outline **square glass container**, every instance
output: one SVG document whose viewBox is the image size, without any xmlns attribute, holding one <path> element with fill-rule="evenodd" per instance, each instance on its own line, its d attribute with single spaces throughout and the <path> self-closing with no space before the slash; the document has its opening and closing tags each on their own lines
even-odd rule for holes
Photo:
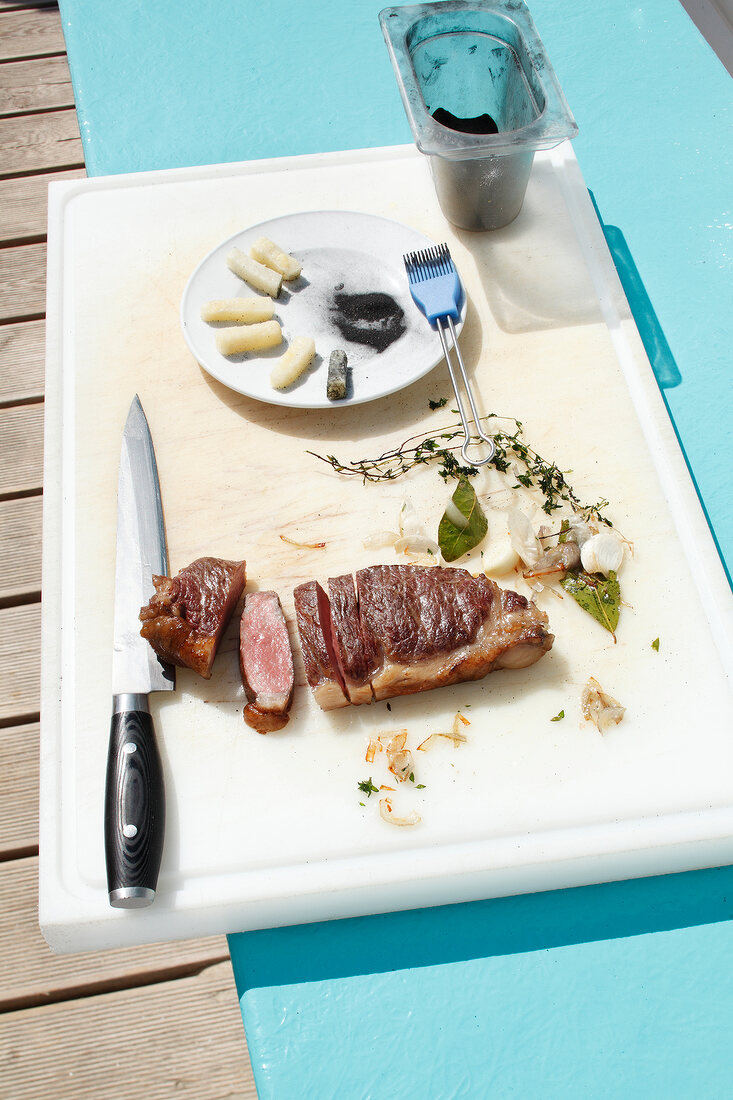
<svg viewBox="0 0 733 1100">
<path fill-rule="evenodd" d="M 380 12 L 380 22 L 416 145 L 428 158 L 442 212 L 455 226 L 475 230 L 496 229 L 511 222 L 521 209 L 535 151 L 550 148 L 577 134 L 577 127 L 526 5 L 520 0 L 443 0 L 431 3 L 386 8 Z M 439 110 L 442 123 L 432 116 Z"/>
</svg>

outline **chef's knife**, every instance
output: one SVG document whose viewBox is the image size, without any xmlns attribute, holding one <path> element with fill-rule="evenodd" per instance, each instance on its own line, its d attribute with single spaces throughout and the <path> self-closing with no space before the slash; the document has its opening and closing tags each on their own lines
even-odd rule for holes
<svg viewBox="0 0 733 1100">
<path fill-rule="evenodd" d="M 105 846 L 109 903 L 118 908 L 141 908 L 153 903 L 163 847 L 165 820 L 165 797 L 162 768 L 148 703 L 149 692 L 175 688 L 174 669 L 160 660 L 140 633 L 139 611 L 154 592 L 153 575 L 167 575 L 168 568 L 162 507 L 156 460 L 148 424 L 137 394 L 131 405 L 123 434 L 119 475 L 112 682 L 113 700 L 105 794 Z"/>
</svg>

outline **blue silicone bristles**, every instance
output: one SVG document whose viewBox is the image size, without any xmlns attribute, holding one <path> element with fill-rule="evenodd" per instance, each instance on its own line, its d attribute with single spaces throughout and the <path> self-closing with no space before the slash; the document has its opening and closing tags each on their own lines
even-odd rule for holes
<svg viewBox="0 0 733 1100">
<path fill-rule="evenodd" d="M 403 256 L 411 295 L 432 326 L 436 327 L 439 319 L 450 317 L 454 322 L 459 320 L 463 299 L 462 285 L 446 244 L 410 253 Z"/>
<path fill-rule="evenodd" d="M 495 453 L 495 443 L 482 426 L 458 342 L 455 323 L 459 322 L 464 296 L 462 285 L 446 243 L 434 247 L 406 254 L 403 258 L 412 297 L 431 325 L 438 333 L 456 399 L 464 433 L 464 441 L 461 447 L 461 454 L 466 463 L 476 467 L 483 466 L 491 461 Z M 470 451 L 478 446 L 481 441 L 489 450 L 483 458 L 473 457 Z M 472 433 L 461 390 L 461 384 L 468 401 L 474 425 Z"/>
</svg>

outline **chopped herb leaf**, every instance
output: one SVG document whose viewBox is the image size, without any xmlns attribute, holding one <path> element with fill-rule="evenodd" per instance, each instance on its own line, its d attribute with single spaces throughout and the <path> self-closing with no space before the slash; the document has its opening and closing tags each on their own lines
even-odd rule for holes
<svg viewBox="0 0 733 1100">
<path fill-rule="evenodd" d="M 429 408 L 434 411 L 443 407 L 447 404 L 447 398 L 443 397 L 436 400 L 429 400 Z"/>
<path fill-rule="evenodd" d="M 551 718 L 551 721 L 556 722 L 562 720 L 565 716 L 564 709 L 559 711 L 557 715 Z"/>
<path fill-rule="evenodd" d="M 416 787 L 416 789 L 420 790 L 425 789 L 425 784 L 417 784 Z"/>
<path fill-rule="evenodd" d="M 651 644 L 651 646 L 657 653 L 659 650 L 660 640 L 658 636 Z"/>
<path fill-rule="evenodd" d="M 414 783 L 415 778 L 414 776 L 414 772 L 411 772 L 409 775 L 409 780 Z"/>
<path fill-rule="evenodd" d="M 374 785 L 371 776 L 368 780 L 360 781 L 357 789 L 368 795 L 366 796 L 370 798 L 372 793 L 378 793 L 379 788 Z"/>
</svg>

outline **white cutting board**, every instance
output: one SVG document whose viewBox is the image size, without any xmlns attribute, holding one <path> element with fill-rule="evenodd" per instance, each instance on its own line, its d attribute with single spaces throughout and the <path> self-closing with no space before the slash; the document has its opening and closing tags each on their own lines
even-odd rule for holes
<svg viewBox="0 0 733 1100">
<path fill-rule="evenodd" d="M 411 146 L 52 184 L 50 196 L 47 412 L 44 551 L 40 918 L 45 937 L 59 951 L 85 950 L 465 900 L 730 862 L 733 857 L 733 729 L 730 684 L 731 594 L 569 144 L 537 156 L 523 211 L 511 227 L 476 235 L 451 228 L 439 210 L 425 161 Z M 435 470 L 425 469 L 404 481 L 374 486 L 339 477 L 306 450 L 350 459 L 373 456 L 407 437 L 457 419 L 428 409 L 428 399 L 451 395 L 445 364 L 397 396 L 350 408 L 303 411 L 262 404 L 227 390 L 200 370 L 185 346 L 177 317 L 181 295 L 192 269 L 221 239 L 264 219 L 310 209 L 365 211 L 406 223 L 438 242 L 447 241 L 467 289 L 468 309 L 461 345 L 483 409 L 519 418 L 529 444 L 566 471 L 581 500 L 609 499 L 609 514 L 636 550 L 622 575 L 624 601 L 617 643 L 572 602 L 545 591 L 539 598 L 557 638 L 552 652 L 527 671 L 494 673 L 482 682 L 329 714 L 319 711 L 305 686 L 296 644 L 297 690 L 290 723 L 281 733 L 261 737 L 243 725 L 234 622 L 207 683 L 182 669 L 175 692 L 151 697 L 168 787 L 167 833 L 157 899 L 147 911 L 119 912 L 107 906 L 102 831 L 103 793 L 109 718 L 117 470 L 122 429 L 132 396 L 139 392 L 157 450 L 172 571 L 205 554 L 247 559 L 248 589 L 276 587 L 292 624 L 292 589 L 298 583 L 397 558 L 394 549 L 364 550 L 369 532 L 394 527 L 405 495 L 434 531 L 449 493 Z M 430 733 L 448 729 L 458 708 L 470 719 L 466 745 L 416 754 L 416 788 L 395 793 L 395 810 L 417 809 L 423 821 L 414 828 L 391 828 L 356 787 L 367 776 L 386 783 L 385 764 L 364 762 L 370 734 L 405 727 L 413 748 Z M 625 720 L 605 736 L 580 719 L 580 690 L 591 674 L 627 707 Z M 280 540 L 280 533 L 302 543 L 325 542 L 324 549 L 297 548 Z M 496 474 L 478 479 L 480 492 L 496 487 Z"/>
</svg>

